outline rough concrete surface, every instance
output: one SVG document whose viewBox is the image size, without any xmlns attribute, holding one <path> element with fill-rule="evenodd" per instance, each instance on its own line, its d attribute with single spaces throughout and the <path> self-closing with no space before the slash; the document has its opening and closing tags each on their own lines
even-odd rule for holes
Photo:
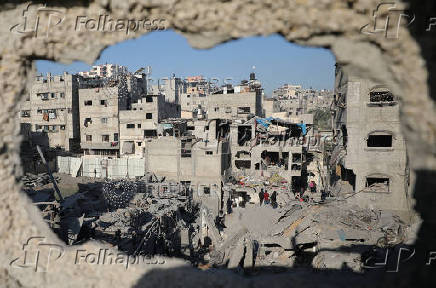
<svg viewBox="0 0 436 288">
<path fill-rule="evenodd" d="M 44 236 L 49 243 L 60 243 L 42 220 L 38 212 L 22 194 L 15 177 L 20 174 L 19 145 L 19 124 L 15 117 L 18 111 L 18 103 L 23 100 L 27 92 L 26 88 L 35 72 L 33 60 L 46 59 L 68 63 L 76 59 L 92 64 L 105 47 L 144 34 L 147 30 L 141 30 L 136 33 L 89 31 L 78 31 L 74 29 L 77 16 L 97 17 L 106 14 L 115 19 L 164 19 L 166 29 L 171 29 L 185 36 L 194 48 L 209 48 L 223 42 L 242 37 L 278 33 L 289 41 L 303 45 L 325 47 L 331 49 L 338 61 L 345 64 L 345 70 L 387 85 L 401 100 L 401 117 L 403 132 L 408 142 L 408 153 L 411 166 L 417 175 L 415 187 L 416 208 L 424 220 L 416 245 L 420 247 L 418 261 L 424 261 L 424 250 L 430 249 L 435 236 L 434 190 L 436 161 L 435 154 L 436 126 L 434 100 L 434 60 L 435 50 L 434 31 L 426 32 L 428 19 L 435 10 L 435 3 L 431 1 L 417 1 L 411 4 L 416 16 L 415 23 L 407 27 L 401 26 L 397 39 L 387 39 L 380 33 L 361 34 L 361 27 L 374 21 L 372 14 L 379 1 L 373 0 L 267 0 L 251 1 L 187 0 L 87 1 L 48 1 L 47 7 L 56 10 L 57 17 L 48 18 L 49 11 L 40 11 L 40 27 L 47 25 L 50 18 L 53 25 L 49 32 L 40 30 L 37 35 L 30 33 L 18 33 L 23 27 L 14 25 L 23 23 L 23 13 L 29 2 L 17 1 L 3 1 L 0 5 L 0 51 L 0 184 L 2 188 L 0 192 L 0 287 L 53 287 L 62 284 L 66 286 L 131 286 L 135 284 L 182 285 L 220 286 L 271 286 L 269 279 L 245 280 L 227 273 L 203 273 L 187 267 L 168 273 L 163 269 L 146 274 L 157 265 L 134 266 L 127 268 L 115 266 L 109 267 L 100 265 L 86 266 L 74 264 L 74 253 L 69 253 L 62 265 L 50 266 L 50 272 L 32 272 L 32 268 L 10 268 L 10 262 L 21 255 L 24 242 L 31 236 Z M 313 281 L 316 277 L 295 274 L 291 277 L 282 276 L 273 278 L 277 284 L 298 286 L 330 282 L 325 276 L 318 274 L 319 282 Z M 431 269 L 409 268 L 414 275 L 415 285 L 431 279 Z M 179 267 L 185 265 L 181 260 L 167 260 L 164 268 Z M 402 280 L 397 280 L 400 287 L 410 287 L 406 273 L 402 273 Z M 98 249 L 96 243 L 88 243 L 83 249 Z M 366 281 L 354 281 L 355 286 L 364 286 Z M 333 283 L 340 286 L 341 278 L 336 276 Z M 404 3 L 397 1 L 397 8 L 405 7 Z M 63 18 L 62 22 L 54 27 L 56 19 Z M 394 280 L 383 274 L 387 281 Z"/>
</svg>

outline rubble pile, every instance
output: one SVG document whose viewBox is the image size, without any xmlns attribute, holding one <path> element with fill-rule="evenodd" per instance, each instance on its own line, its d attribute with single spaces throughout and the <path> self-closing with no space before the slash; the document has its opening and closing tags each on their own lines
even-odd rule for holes
<svg viewBox="0 0 436 288">
<path fill-rule="evenodd" d="M 268 207 L 256 207 L 243 209 L 254 209 L 260 216 L 251 216 L 246 219 L 239 219 L 239 231 L 234 228 L 225 229 L 223 242 L 215 245 L 210 253 L 211 265 L 242 269 L 249 271 L 255 268 L 302 267 L 342 269 L 344 265 L 352 270 L 362 272 L 362 256 L 376 248 L 392 247 L 405 242 L 408 238 L 408 226 L 401 221 L 399 217 L 385 211 L 365 209 L 350 205 L 344 202 L 334 201 L 327 204 L 319 205 L 314 205 L 304 202 L 293 202 L 275 211 Z M 260 229 L 254 229 L 248 221 L 257 221 L 264 226 Z M 267 217 L 271 219 L 260 219 Z"/>
<path fill-rule="evenodd" d="M 189 236 L 182 240 L 182 235 L 189 235 L 188 231 L 194 225 L 197 218 L 197 209 L 192 204 L 184 189 L 163 189 L 160 185 L 169 185 L 169 183 L 146 182 L 142 180 L 134 181 L 106 181 L 101 183 L 80 184 L 79 192 L 64 199 L 51 213 L 57 216 L 50 219 L 58 219 L 56 232 L 67 244 L 72 245 L 91 239 L 108 243 L 129 254 L 180 256 L 184 250 L 190 250 L 189 243 Z M 52 209 L 51 206 L 45 206 L 41 209 Z"/>
<path fill-rule="evenodd" d="M 26 173 L 26 175 L 22 176 L 21 179 L 20 179 L 25 187 L 30 188 L 40 187 L 45 185 L 51 182 L 50 178 L 48 173 L 43 173 L 35 175 L 36 174 Z M 59 177 L 54 177 L 54 178 L 58 183 L 60 179 Z"/>
</svg>

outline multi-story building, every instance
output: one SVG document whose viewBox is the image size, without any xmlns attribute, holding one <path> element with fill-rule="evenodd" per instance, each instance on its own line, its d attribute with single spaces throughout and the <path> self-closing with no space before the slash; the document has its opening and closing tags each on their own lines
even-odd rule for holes
<svg viewBox="0 0 436 288">
<path fill-rule="evenodd" d="M 162 94 L 157 95 L 145 95 L 135 103 L 132 104 L 131 110 L 119 111 L 120 142 L 121 146 L 121 155 L 130 156 L 134 155 L 140 157 L 144 155 L 145 143 L 148 139 L 156 137 L 159 135 L 158 127 L 160 122 L 164 119 L 171 118 L 180 118 L 180 107 L 178 104 L 167 102 Z"/>
<path fill-rule="evenodd" d="M 241 81 L 241 84 L 236 86 L 226 85 L 222 87 L 222 89 L 209 95 L 207 105 L 207 119 L 232 119 L 243 118 L 247 119 L 253 116 L 263 116 L 263 96 L 261 84 L 255 77 L 255 73 L 250 73 L 250 81 Z"/>
<path fill-rule="evenodd" d="M 92 66 L 91 70 L 90 71 L 80 72 L 78 74 L 83 77 L 88 78 L 93 78 L 97 77 L 104 78 L 108 78 L 115 77 L 122 74 L 127 74 L 127 67 L 121 65 L 113 64 L 101 64 L 103 65 L 98 65 Z"/>
<path fill-rule="evenodd" d="M 117 155 L 119 151 L 119 110 L 127 110 L 130 95 L 127 88 L 126 82 L 119 79 L 109 83 L 104 83 L 99 81 L 95 82 L 82 83 L 79 92 L 80 129 L 81 138 L 81 146 L 85 154 L 110 155 Z"/>
<path fill-rule="evenodd" d="M 78 109 L 79 102 L 78 97 L 78 90 L 79 84 L 77 75 L 66 74 L 53 76 L 48 72 L 46 79 L 42 76 L 37 76 L 30 89 L 30 95 L 22 105 L 20 113 L 20 121 L 23 126 L 27 126 L 27 131 L 29 131 L 30 140 L 40 145 L 54 147 L 59 147 L 68 151 L 79 149 L 80 131 Z"/>
<path fill-rule="evenodd" d="M 232 172 L 236 175 L 251 176 L 256 178 L 269 177 L 276 174 L 282 177 L 290 183 L 294 183 L 293 188 L 298 189 L 297 184 L 301 184 L 302 171 L 304 170 L 303 155 L 303 147 L 307 147 L 307 142 L 302 140 L 303 132 L 298 123 L 292 123 L 278 119 L 268 120 L 260 118 L 252 118 L 251 122 L 241 123 L 234 122 L 230 126 L 231 157 Z"/>
<path fill-rule="evenodd" d="M 336 145 L 331 156 L 330 163 L 333 173 L 342 181 L 346 181 L 353 187 L 354 195 L 349 200 L 366 207 L 393 210 L 410 210 L 409 177 L 409 171 L 405 141 L 401 132 L 399 117 L 399 103 L 397 97 L 391 93 L 388 87 L 373 82 L 369 80 L 345 74 L 341 66 L 337 65 L 336 73 L 335 96 L 333 105 L 334 119 L 334 137 Z"/>
<path fill-rule="evenodd" d="M 302 88 L 301 85 L 296 85 L 284 84 L 283 86 L 273 90 L 273 98 L 284 98 L 282 99 L 296 98 L 298 93 L 301 89 Z"/>
</svg>

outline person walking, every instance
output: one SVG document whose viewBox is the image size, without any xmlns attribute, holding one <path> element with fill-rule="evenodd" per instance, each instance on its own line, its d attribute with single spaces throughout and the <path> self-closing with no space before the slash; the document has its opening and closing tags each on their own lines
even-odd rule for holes
<svg viewBox="0 0 436 288">
<path fill-rule="evenodd" d="M 269 204 L 269 194 L 266 190 L 264 193 L 264 202 L 265 204 Z"/>
<path fill-rule="evenodd" d="M 277 206 L 277 193 L 278 192 L 274 191 L 271 196 L 271 204 L 274 210 Z"/>
<path fill-rule="evenodd" d="M 258 195 L 259 195 L 259 200 L 260 206 L 262 205 L 264 198 L 264 190 L 262 187 L 261 189 Z"/>
</svg>

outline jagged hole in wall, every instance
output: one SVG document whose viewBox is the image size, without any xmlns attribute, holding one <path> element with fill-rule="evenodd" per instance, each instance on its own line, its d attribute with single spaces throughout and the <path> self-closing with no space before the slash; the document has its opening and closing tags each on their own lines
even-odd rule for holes
<svg viewBox="0 0 436 288">
<path fill-rule="evenodd" d="M 357 168 L 347 167 L 344 158 L 348 147 L 361 147 L 365 152 L 401 151 L 394 155 L 404 160 L 402 172 L 407 171 L 404 142 L 394 123 L 390 130 L 383 129 L 383 113 L 398 118 L 398 101 L 387 89 L 363 79 L 359 80 L 360 95 L 350 94 L 347 89 L 353 85 L 329 52 L 323 49 L 303 48 L 288 43 L 278 36 L 237 40 L 206 51 L 192 50 L 182 37 L 170 32 L 157 32 L 107 48 L 93 67 L 80 62 L 67 66 L 45 61 L 37 62 L 38 74 L 33 81 L 28 96 L 20 107 L 21 149 L 23 190 L 41 210 L 44 219 L 57 235 L 69 245 L 76 245 L 93 238 L 108 243 L 131 255 L 165 255 L 185 258 L 197 266 L 241 268 L 248 272 L 261 267 L 305 267 L 328 268 L 337 265 L 328 261 L 328 253 L 338 253 L 345 264 L 353 270 L 362 270 L 358 262 L 374 256 L 376 244 L 395 245 L 387 235 L 395 234 L 395 241 L 402 241 L 405 222 L 376 200 L 381 195 L 390 197 L 406 181 L 384 166 L 382 171 L 372 171 L 371 156 Z M 379 120 L 381 126 L 366 133 L 347 126 L 348 99 L 356 99 L 367 112 L 366 119 Z M 365 205 L 345 200 L 361 193 Z M 355 246 L 351 253 L 340 253 L 340 247 Z"/>
</svg>

